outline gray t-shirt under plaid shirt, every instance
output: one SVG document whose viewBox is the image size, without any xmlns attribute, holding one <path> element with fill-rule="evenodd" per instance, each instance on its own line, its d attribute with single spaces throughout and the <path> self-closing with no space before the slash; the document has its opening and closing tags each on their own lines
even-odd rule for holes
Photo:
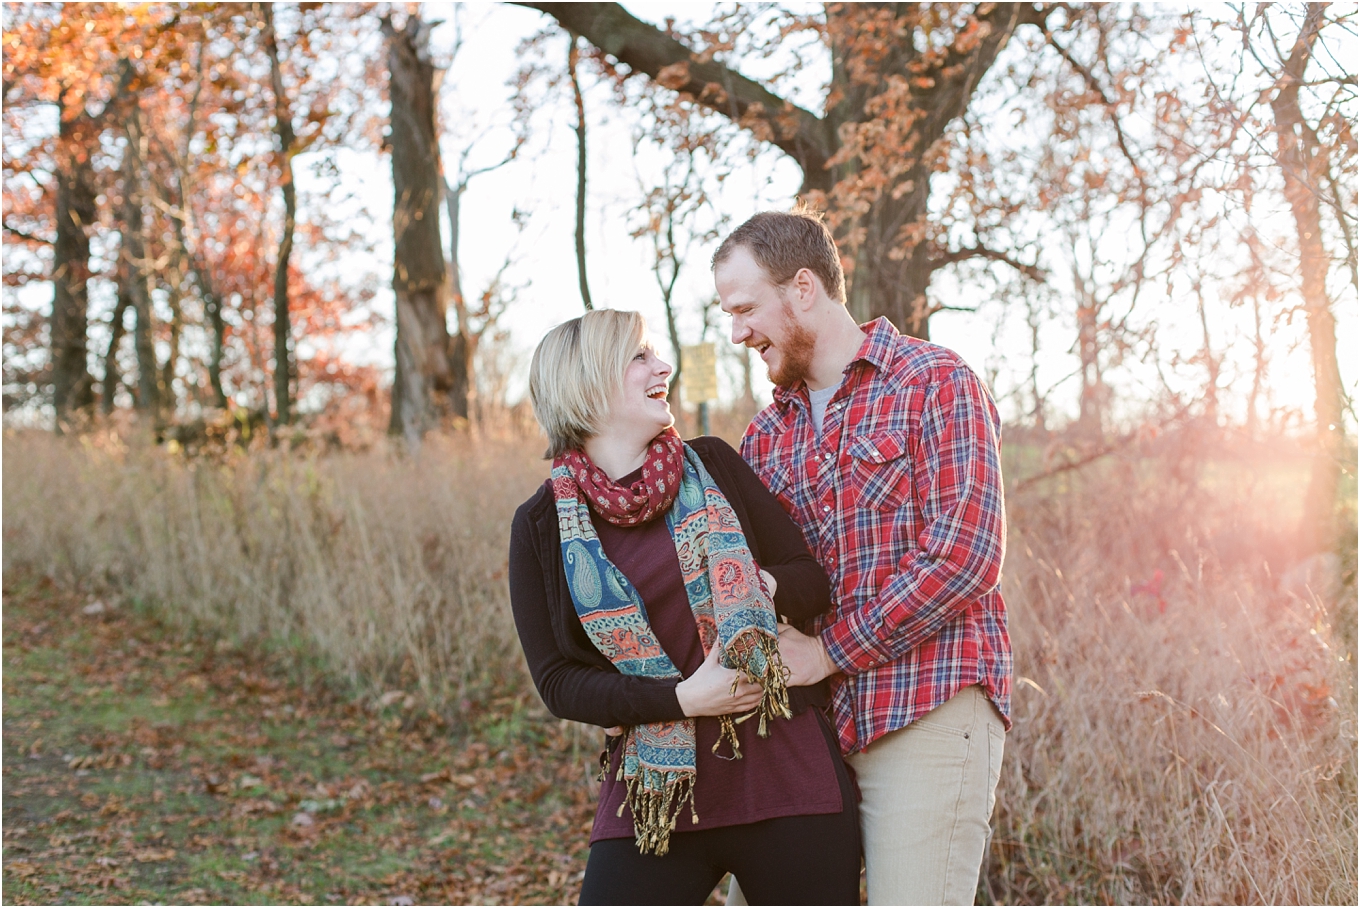
<svg viewBox="0 0 1360 908">
<path fill-rule="evenodd" d="M 819 437 L 821 433 L 823 421 L 827 406 L 837 390 L 840 386 L 840 382 L 821 390 L 808 389 L 811 408 L 811 416 L 815 432 Z"/>
</svg>

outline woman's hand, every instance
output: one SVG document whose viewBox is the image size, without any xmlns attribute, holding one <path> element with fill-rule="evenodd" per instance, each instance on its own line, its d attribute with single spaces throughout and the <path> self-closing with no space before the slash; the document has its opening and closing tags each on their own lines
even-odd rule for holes
<svg viewBox="0 0 1360 908">
<path fill-rule="evenodd" d="M 683 712 L 687 717 L 716 716 L 746 712 L 759 704 L 763 691 L 760 685 L 748 681 L 735 670 L 722 667 L 719 661 L 720 647 L 716 642 L 695 674 L 677 684 L 676 695 Z M 732 686 L 735 680 L 736 684 L 735 693 Z"/>
</svg>

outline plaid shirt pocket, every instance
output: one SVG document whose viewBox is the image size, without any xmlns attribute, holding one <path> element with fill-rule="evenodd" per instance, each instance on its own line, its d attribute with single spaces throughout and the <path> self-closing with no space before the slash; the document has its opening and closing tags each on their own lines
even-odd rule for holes
<svg viewBox="0 0 1360 908">
<path fill-rule="evenodd" d="M 847 452 L 851 460 L 849 479 L 859 505 L 877 510 L 896 510 L 901 507 L 911 490 L 910 475 L 903 458 L 907 451 L 907 437 L 904 431 L 884 431 L 858 437 L 848 446 Z"/>
</svg>

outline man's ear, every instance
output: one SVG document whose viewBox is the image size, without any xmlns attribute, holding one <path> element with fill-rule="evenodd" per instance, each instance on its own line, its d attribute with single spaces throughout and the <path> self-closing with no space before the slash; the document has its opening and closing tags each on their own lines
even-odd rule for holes
<svg viewBox="0 0 1360 908">
<path fill-rule="evenodd" d="M 801 268 L 794 276 L 791 283 L 796 304 L 804 311 L 810 311 L 817 300 L 821 286 L 820 281 L 809 268 Z"/>
</svg>

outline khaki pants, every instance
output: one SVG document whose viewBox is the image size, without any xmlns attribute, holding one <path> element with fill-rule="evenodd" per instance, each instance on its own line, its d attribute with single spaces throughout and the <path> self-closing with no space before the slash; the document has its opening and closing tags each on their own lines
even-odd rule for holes
<svg viewBox="0 0 1360 908">
<path fill-rule="evenodd" d="M 909 726 L 879 738 L 864 751 L 847 758 L 855 770 L 862 795 L 860 810 L 870 905 L 972 905 L 989 834 L 1004 745 L 1004 724 L 979 686 L 970 686 Z M 746 904 L 734 879 L 726 904 Z"/>
</svg>

